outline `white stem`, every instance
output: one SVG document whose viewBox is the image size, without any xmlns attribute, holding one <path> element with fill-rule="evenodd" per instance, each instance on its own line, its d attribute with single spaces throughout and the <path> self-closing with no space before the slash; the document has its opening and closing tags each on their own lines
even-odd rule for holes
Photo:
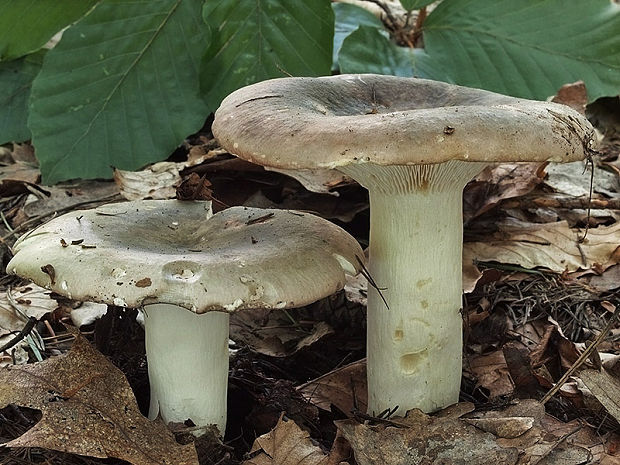
<svg viewBox="0 0 620 465">
<path fill-rule="evenodd" d="M 165 422 L 183 422 L 189 419 L 198 426 L 216 425 L 223 437 L 226 424 L 228 373 L 229 355 L 228 350 L 229 314 L 220 312 L 212 312 L 198 315 L 184 308 L 168 304 L 153 304 L 145 306 L 145 340 L 151 396 L 149 418 L 154 419 L 159 413 Z"/>
<path fill-rule="evenodd" d="M 403 414 L 414 407 L 430 413 L 458 401 L 462 366 L 462 320 L 460 311 L 462 300 L 462 189 L 467 181 L 483 168 L 481 164 L 451 162 L 438 165 L 380 167 L 359 165 L 344 171 L 369 189 L 371 210 L 369 272 L 382 294 L 369 285 L 367 358 L 369 399 L 368 412 L 374 414 L 399 406 L 398 413 Z"/>
<path fill-rule="evenodd" d="M 418 192 L 397 196 L 371 192 L 371 223 L 369 272 L 389 305 L 388 310 L 377 291 L 369 286 L 368 303 L 368 366 L 369 412 L 377 413 L 399 405 L 401 414 L 414 407 L 429 413 L 458 401 L 461 374 L 462 322 L 460 313 L 462 288 L 461 273 L 462 225 L 460 192 L 423 194 Z"/>
</svg>

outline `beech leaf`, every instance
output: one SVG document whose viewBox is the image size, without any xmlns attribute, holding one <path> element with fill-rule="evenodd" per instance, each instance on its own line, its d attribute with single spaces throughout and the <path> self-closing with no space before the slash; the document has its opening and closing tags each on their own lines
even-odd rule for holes
<svg viewBox="0 0 620 465">
<path fill-rule="evenodd" d="M 101 458 L 112 457 L 128 461 L 134 465 L 199 465 L 194 445 L 179 445 L 172 434 L 161 421 L 150 421 L 141 414 L 133 394 L 123 373 L 92 347 L 86 339 L 79 335 L 68 353 L 34 364 L 8 367 L 0 370 L 0 407 L 10 404 L 40 410 L 43 416 L 37 424 L 21 436 L 4 445 L 8 447 L 37 447 Z"/>
</svg>

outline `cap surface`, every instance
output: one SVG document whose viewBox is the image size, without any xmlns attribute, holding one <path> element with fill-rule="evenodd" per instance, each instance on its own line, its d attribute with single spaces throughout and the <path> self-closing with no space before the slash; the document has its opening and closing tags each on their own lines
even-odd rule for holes
<svg viewBox="0 0 620 465">
<path fill-rule="evenodd" d="M 593 129 L 585 117 L 565 105 L 514 98 L 482 90 L 422 79 L 367 74 L 309 78 L 284 78 L 265 81 L 242 88 L 226 97 L 217 111 L 212 131 L 223 147 L 239 157 L 262 165 L 287 169 L 334 168 L 354 163 L 373 163 L 383 165 L 405 165 L 443 162 L 450 160 L 494 162 L 503 161 L 545 161 L 566 162 L 584 158 L 593 137 Z"/>
<path fill-rule="evenodd" d="M 93 301 L 131 307 L 158 302 L 178 305 L 198 313 L 215 310 L 232 312 L 244 308 L 287 308 L 305 305 L 335 292 L 344 286 L 346 272 L 355 274 L 360 270 L 356 256 L 364 257 L 358 242 L 342 229 L 328 221 L 310 214 L 286 210 L 270 210 L 234 207 L 212 215 L 209 202 L 168 201 L 139 201 L 105 205 L 96 209 L 77 211 L 54 219 L 19 239 L 14 246 L 15 255 L 7 266 L 7 272 L 19 275 L 56 292 L 78 300 Z"/>
</svg>

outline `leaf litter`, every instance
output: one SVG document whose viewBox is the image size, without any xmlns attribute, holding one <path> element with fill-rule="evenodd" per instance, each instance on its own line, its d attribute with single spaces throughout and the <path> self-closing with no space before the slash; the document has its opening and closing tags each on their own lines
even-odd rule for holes
<svg viewBox="0 0 620 465">
<path fill-rule="evenodd" d="M 21 364 L 0 371 L 0 397 L 7 406 L 0 411 L 1 464 L 196 463 L 213 465 L 322 463 L 333 465 L 452 463 L 612 464 L 620 462 L 620 426 L 618 422 L 620 326 L 617 322 L 606 337 L 597 341 L 618 306 L 619 216 L 620 141 L 617 120 L 609 116 L 613 104 L 597 102 L 587 108 L 604 136 L 600 158 L 595 158 L 595 181 L 591 215 L 587 216 L 589 174 L 579 165 L 562 171 L 544 164 L 501 165 L 487 169 L 465 189 L 464 308 L 465 351 L 461 403 L 430 416 L 413 410 L 404 418 L 375 418 L 365 414 L 365 280 L 350 281 L 347 291 L 302 309 L 276 313 L 258 312 L 233 319 L 231 334 L 237 350 L 231 355 L 229 393 L 229 427 L 224 443 L 193 440 L 190 427 L 178 426 L 174 433 L 142 416 L 149 400 L 142 330 L 133 311 L 113 307 L 98 321 L 89 310 L 82 327 L 84 333 L 69 351 L 70 334 L 60 322 L 70 323 L 74 304 L 27 285 L 23 289 L 15 279 L 0 275 L 0 289 L 13 288 L 13 298 L 37 317 L 33 330 L 41 335 L 40 363 L 31 344 L 22 344 Z M 112 183 L 74 183 L 44 189 L 37 185 L 38 175 L 27 146 L 1 152 L 9 189 L 0 197 L 2 264 L 10 257 L 9 245 L 17 236 L 54 215 L 85 205 L 96 205 L 118 198 L 124 182 L 127 195 L 171 197 L 176 186 L 190 188 L 190 195 L 214 197 L 216 211 L 232 204 L 303 209 L 337 221 L 364 244 L 368 237 L 367 194 L 362 188 L 326 173 L 297 179 L 230 158 L 206 132 L 191 137 L 175 155 L 174 164 L 156 166 Z M 539 402 L 590 346 L 596 350 L 545 405 Z M 4 336 L 12 337 L 28 319 L 14 317 Z M 0 313 L 15 312 L 5 290 L 0 296 Z M 584 102 L 577 85 L 572 104 L 579 106 Z M 587 223 L 591 227 L 585 241 L 579 242 Z M 180 152 L 187 156 L 188 162 L 178 162 Z M 4 359 L 14 363 L 15 350 Z"/>
<path fill-rule="evenodd" d="M 95 350 L 85 338 L 78 335 L 72 349 L 65 354 L 38 363 L 6 368 L 0 372 L 0 406 L 12 404 L 42 411 L 42 416 L 39 422 L 18 438 L 6 443 L 6 447 L 38 447 L 102 458 L 113 457 L 124 459 L 135 465 L 175 464 L 182 465 L 197 465 L 198 461 L 193 445 L 181 445 L 176 443 L 173 435 L 160 420 L 149 421 L 140 412 L 132 392 L 122 372 L 112 365 L 105 357 Z"/>
</svg>

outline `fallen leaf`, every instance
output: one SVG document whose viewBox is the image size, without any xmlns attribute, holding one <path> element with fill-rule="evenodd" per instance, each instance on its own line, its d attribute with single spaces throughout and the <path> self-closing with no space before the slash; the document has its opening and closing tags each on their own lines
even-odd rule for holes
<svg viewBox="0 0 620 465">
<path fill-rule="evenodd" d="M 46 191 L 36 184 L 40 177 L 40 173 L 37 160 L 34 156 L 34 148 L 29 144 L 13 144 L 13 149 L 0 166 L 0 197 L 7 197 L 31 191 L 45 193 Z"/>
<path fill-rule="evenodd" d="M 586 87 L 584 81 L 576 81 L 576 82 L 563 85 L 558 91 L 556 95 L 551 100 L 552 102 L 559 103 L 569 106 L 585 116 L 586 106 L 588 102 Z"/>
<path fill-rule="evenodd" d="M 50 297 L 51 291 L 31 283 L 26 285 L 10 289 L 5 292 L 0 294 L 0 335 L 7 334 L 21 329 L 28 318 L 33 317 L 38 320 L 47 314 L 53 312 L 58 305 L 56 301 Z"/>
<path fill-rule="evenodd" d="M 438 464 L 464 465 L 513 464 L 517 463 L 519 453 L 516 448 L 502 448 L 497 444 L 493 435 L 482 431 L 460 419 L 450 417 L 442 418 L 428 416 L 418 410 L 412 410 L 403 418 L 391 418 L 404 426 L 400 427 L 382 425 L 376 426 L 360 424 L 353 420 L 336 421 L 336 424 L 344 437 L 350 442 L 358 465 L 388 464 L 393 465 Z"/>
<path fill-rule="evenodd" d="M 520 450 L 519 464 L 570 465 L 580 465 L 588 463 L 599 463 L 598 459 L 602 460 L 613 459 L 608 453 L 616 436 L 610 435 L 603 437 L 593 428 L 585 425 L 580 419 L 565 423 L 545 413 L 545 406 L 532 399 L 514 400 L 508 407 L 499 411 L 493 410 L 484 413 L 478 418 L 496 418 L 525 417 L 533 419 L 533 426 L 514 438 L 498 438 L 497 443 L 504 447 L 511 447 Z"/>
<path fill-rule="evenodd" d="M 491 401 L 501 396 L 513 394 L 514 387 L 502 350 L 500 349 L 488 354 L 471 356 L 469 363 L 469 367 L 472 373 L 477 379 L 477 384 L 489 390 L 489 397 Z"/>
<path fill-rule="evenodd" d="M 502 348 L 502 350 L 510 376 L 515 385 L 516 390 L 520 393 L 526 393 L 529 395 L 536 395 L 540 388 L 539 382 L 530 365 L 529 355 L 529 351 L 521 342 L 513 341 L 505 344 Z"/>
<path fill-rule="evenodd" d="M 596 264 L 604 269 L 616 263 L 618 259 L 616 250 L 620 248 L 618 241 L 620 230 L 620 222 L 610 226 L 600 226 L 589 230 L 587 240 L 580 244 L 578 240 L 584 233 L 570 229 L 565 221 L 539 224 L 512 221 L 499 224 L 499 231 L 483 242 L 464 242 L 464 260 L 469 262 L 482 261 L 493 261 L 505 264 L 516 264 L 528 269 L 543 267 L 559 273 L 581 269 L 588 269 Z"/>
<path fill-rule="evenodd" d="M 184 177 L 182 181 L 176 189 L 176 198 L 180 200 L 214 200 L 213 196 L 213 192 L 211 188 L 212 184 L 205 176 L 200 176 L 195 173 L 190 173 L 188 176 Z"/>
<path fill-rule="evenodd" d="M 198 465 L 196 451 L 192 444 L 183 446 L 176 443 L 174 437 L 161 421 L 150 421 L 141 415 L 132 391 L 123 373 L 92 347 L 87 340 L 79 334 L 70 352 L 39 363 L 7 368 L 0 370 L 0 405 L 4 407 L 9 404 L 40 410 L 43 416 L 37 424 L 21 436 L 4 445 L 8 447 L 37 447 L 101 458 L 112 457 L 128 461 L 134 465 Z"/>
<path fill-rule="evenodd" d="M 292 322 L 290 318 L 294 318 L 291 311 L 272 311 L 268 309 L 257 309 L 252 312 L 238 312 L 230 316 L 230 338 L 236 342 L 249 346 L 255 351 L 265 355 L 276 357 L 284 357 L 292 355 L 304 348 L 310 346 L 325 337 L 333 334 L 333 329 L 323 321 L 314 322 L 312 326 L 304 325 Z"/>
<path fill-rule="evenodd" d="M 168 199 L 175 198 L 177 186 L 181 183 L 180 171 L 186 167 L 187 163 L 160 162 L 152 165 L 140 171 L 127 171 L 116 169 L 114 171 L 114 181 L 118 186 L 123 197 L 128 200 L 159 199 Z"/>
<path fill-rule="evenodd" d="M 351 302 L 366 306 L 367 298 L 368 280 L 361 272 L 355 276 L 348 275 L 344 278 L 346 279 L 344 289 L 347 300 Z"/>
<path fill-rule="evenodd" d="M 559 193 L 570 195 L 576 197 L 585 196 L 589 196 L 591 177 L 591 167 L 585 165 L 583 161 L 576 162 L 551 164 L 546 167 L 547 176 L 543 182 L 555 191 Z M 601 193 L 613 198 L 617 198 L 618 182 L 618 178 L 617 174 L 601 169 L 595 169 L 593 180 L 593 193 Z"/>
<path fill-rule="evenodd" d="M 530 430 L 533 426 L 535 421 L 533 417 L 505 417 L 501 418 L 479 418 L 465 419 L 465 421 L 483 431 L 491 433 L 498 437 L 505 438 L 514 438 L 519 436 Z"/>
<path fill-rule="evenodd" d="M 490 210 L 503 200 L 526 195 L 543 181 L 544 173 L 542 169 L 547 163 L 519 163 L 517 164 L 502 164 L 486 167 L 475 179 L 467 185 L 464 191 L 464 220 L 468 221 Z"/>
<path fill-rule="evenodd" d="M 348 416 L 352 416 L 351 412 L 356 408 L 362 412 L 366 412 L 367 402 L 366 358 L 344 366 L 306 383 L 297 388 L 302 395 L 310 402 L 323 410 L 330 411 L 332 404 Z"/>
<path fill-rule="evenodd" d="M 297 426 L 293 420 L 285 420 L 282 414 L 277 424 L 271 431 L 259 437 L 255 440 L 250 453 L 259 453 L 248 460 L 244 461 L 242 465 L 327 465 L 328 460 L 328 456 L 324 454 L 320 448 L 312 443 L 308 433 Z"/>
<path fill-rule="evenodd" d="M 590 276 L 584 279 L 589 285 L 595 288 L 600 291 L 611 291 L 620 288 L 620 265 L 616 265 L 611 267 L 604 271 L 602 275 L 598 275 Z"/>
<path fill-rule="evenodd" d="M 620 421 L 620 380 L 612 376 L 604 369 L 600 371 L 589 369 L 579 371 L 579 377 L 597 399 L 617 421 Z"/>
</svg>

